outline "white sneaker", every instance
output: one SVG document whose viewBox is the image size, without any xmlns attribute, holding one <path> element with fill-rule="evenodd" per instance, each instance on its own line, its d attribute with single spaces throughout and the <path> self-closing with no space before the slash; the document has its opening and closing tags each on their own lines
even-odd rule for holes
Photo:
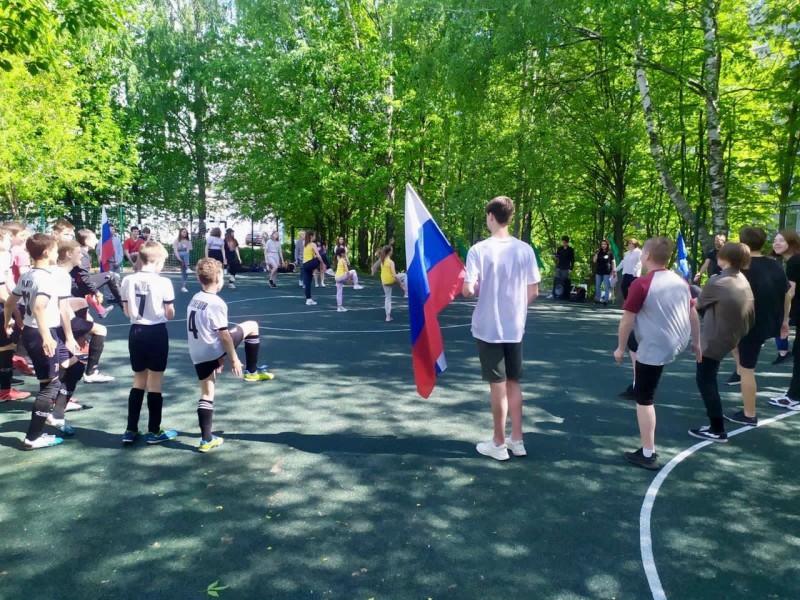
<svg viewBox="0 0 800 600">
<path fill-rule="evenodd" d="M 235 283 L 231 282 L 228 284 L 228 288 L 231 289 L 236 289 L 236 287 Z"/>
<path fill-rule="evenodd" d="M 364 289 L 364 287 L 360 285 L 356 284 L 354 284 L 353 287 L 354 290 L 359 290 Z"/>
<path fill-rule="evenodd" d="M 185 286 L 182 286 L 180 290 L 180 291 L 185 293 L 189 291 L 188 290 Z"/>
<path fill-rule="evenodd" d="M 408 293 L 405 293 L 403 297 L 406 298 L 408 298 Z"/>
<path fill-rule="evenodd" d="M 83 410 L 87 407 L 77 402 L 70 400 L 65 408 L 65 412 L 73 412 Z"/>
<path fill-rule="evenodd" d="M 326 284 L 323 282 L 321 282 L 320 285 L 320 287 L 326 287 Z"/>
<path fill-rule="evenodd" d="M 334 270 L 331 268 L 329 268 L 324 272 L 328 275 L 333 277 L 335 274 Z"/>
<path fill-rule="evenodd" d="M 194 272 L 191 268 L 187 268 L 186 270 L 187 274 L 193 274 Z"/>
<path fill-rule="evenodd" d="M 314 286 L 317 287 L 319 287 L 319 283 L 315 282 Z"/>
<path fill-rule="evenodd" d="M 83 383 L 105 383 L 110 382 L 115 380 L 115 377 L 107 375 L 102 373 L 98 370 L 93 373 L 88 373 L 84 374 L 83 379 Z"/>
<path fill-rule="evenodd" d="M 343 306 L 338 306 L 337 308 L 337 312 L 347 312 L 348 309 Z"/>
<path fill-rule="evenodd" d="M 386 316 L 386 322 L 388 322 L 393 321 L 393 317 L 389 315 L 390 316 Z"/>
<path fill-rule="evenodd" d="M 46 424 L 55 428 L 59 431 L 64 435 L 71 436 L 75 434 L 75 430 L 66 422 L 66 419 L 56 419 L 51 412 L 48 416 L 46 420 Z"/>
<path fill-rule="evenodd" d="M 476 444 L 476 449 L 480 454 L 494 458 L 497 460 L 506 460 L 510 459 L 507 446 L 504 444 L 501 446 L 496 446 L 492 440 Z"/>
<path fill-rule="evenodd" d="M 62 443 L 63 438 L 48 434 L 43 434 L 35 440 L 31 441 L 26 438 L 23 442 L 23 448 L 26 450 L 31 450 L 55 446 Z"/>
<path fill-rule="evenodd" d="M 509 436 L 505 440 L 506 445 L 513 455 L 519 457 L 527 455 L 523 440 L 517 441 L 513 441 Z"/>
<path fill-rule="evenodd" d="M 789 410 L 796 411 L 800 411 L 800 402 L 797 401 L 789 397 L 788 394 L 780 394 L 782 395 L 773 398 L 769 400 L 769 404 L 776 407 L 783 408 Z"/>
<path fill-rule="evenodd" d="M 304 287 L 304 286 L 303 282 L 298 282 L 299 287 L 302 287 L 300 288 Z"/>
<path fill-rule="evenodd" d="M 317 304 L 317 302 L 310 298 L 306 300 L 306 305 L 308 306 L 312 306 Z"/>
</svg>

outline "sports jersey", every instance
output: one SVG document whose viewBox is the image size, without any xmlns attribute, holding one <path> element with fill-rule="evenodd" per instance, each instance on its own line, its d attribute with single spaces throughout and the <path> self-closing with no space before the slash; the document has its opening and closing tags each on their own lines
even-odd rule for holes
<svg viewBox="0 0 800 600">
<path fill-rule="evenodd" d="M 44 313 L 45 326 L 49 328 L 57 328 L 60 324 L 59 299 L 68 297 L 63 288 L 63 280 L 49 268 L 33 268 L 22 275 L 13 292 L 17 296 L 21 297 L 23 318 L 23 322 L 26 327 L 38 328 L 33 308 L 37 298 L 42 295 L 48 299 Z"/>
<path fill-rule="evenodd" d="M 0 252 L 0 285 L 5 286 L 9 293 L 14 288 L 13 277 L 11 271 L 11 256 L 9 252 Z"/>
<path fill-rule="evenodd" d="M 346 274 L 347 272 L 347 264 L 345 258 L 339 258 L 338 260 L 336 274 L 335 272 L 335 277 L 338 278 Z"/>
<path fill-rule="evenodd" d="M 175 298 L 173 286 L 170 280 L 151 271 L 141 271 L 123 278 L 121 290 L 122 301 L 127 303 L 130 321 L 132 324 L 145 325 L 154 325 L 168 322 L 165 311 L 165 304 L 173 303 Z"/>
<path fill-rule="evenodd" d="M 218 331 L 228 329 L 228 311 L 226 303 L 216 294 L 201 291 L 194 295 L 187 308 L 187 330 L 190 355 L 194 364 L 216 360 L 226 353 L 219 338 Z"/>
</svg>

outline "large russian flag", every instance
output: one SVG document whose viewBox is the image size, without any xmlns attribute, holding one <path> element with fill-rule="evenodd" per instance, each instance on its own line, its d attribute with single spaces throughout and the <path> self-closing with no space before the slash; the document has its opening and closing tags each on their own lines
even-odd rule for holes
<svg viewBox="0 0 800 600">
<path fill-rule="evenodd" d="M 111 271 L 109 260 L 116 255 L 115 254 L 110 227 L 105 207 L 103 207 L 102 210 L 101 233 L 101 240 L 99 257 L 100 268 L 101 272 L 107 272 Z"/>
<path fill-rule="evenodd" d="M 405 235 L 408 293 L 413 365 L 417 391 L 424 398 L 428 398 L 435 386 L 437 375 L 446 369 L 443 342 L 437 315 L 461 292 L 465 273 L 464 265 L 411 186 L 407 184 L 405 203 Z"/>
</svg>

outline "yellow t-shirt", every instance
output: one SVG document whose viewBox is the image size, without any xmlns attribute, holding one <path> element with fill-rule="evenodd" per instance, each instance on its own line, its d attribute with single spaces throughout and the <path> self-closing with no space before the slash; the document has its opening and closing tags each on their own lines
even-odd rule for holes
<svg viewBox="0 0 800 600">
<path fill-rule="evenodd" d="M 339 278 L 347 273 L 347 269 L 346 260 L 342 257 L 338 258 L 337 269 L 335 275 L 336 278 Z"/>
<path fill-rule="evenodd" d="M 307 262 L 315 258 L 315 255 L 311 243 L 307 243 L 304 247 L 303 252 L 303 263 Z"/>
<path fill-rule="evenodd" d="M 392 267 L 393 263 L 390 258 L 386 258 L 383 262 L 381 266 L 381 278 L 382 284 L 386 285 L 390 285 L 395 282 L 395 278 L 392 272 Z"/>
</svg>

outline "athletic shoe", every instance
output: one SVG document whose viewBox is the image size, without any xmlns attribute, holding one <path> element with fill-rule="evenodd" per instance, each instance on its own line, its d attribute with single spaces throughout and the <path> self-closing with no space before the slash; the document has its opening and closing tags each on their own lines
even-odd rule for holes
<svg viewBox="0 0 800 600">
<path fill-rule="evenodd" d="M 527 455 L 523 440 L 515 441 L 508 437 L 505 440 L 505 444 L 514 456 L 521 457 Z"/>
<path fill-rule="evenodd" d="M 773 365 L 776 365 L 791 359 L 792 357 L 792 353 L 780 354 L 780 352 L 772 362 Z"/>
<path fill-rule="evenodd" d="M 84 374 L 83 379 L 83 383 L 105 383 L 110 382 L 115 380 L 115 377 L 102 373 L 98 370 L 93 373 Z"/>
<path fill-rule="evenodd" d="M 199 443 L 198 451 L 202 453 L 207 453 L 212 449 L 216 447 L 221 446 L 224 442 L 224 438 L 214 435 L 213 434 L 210 441 L 201 440 L 200 445 Z"/>
<path fill-rule="evenodd" d="M 19 379 L 15 378 L 12 377 L 11 381 L 11 385 L 15 386 L 20 385 L 24 384 L 24 380 Z"/>
<path fill-rule="evenodd" d="M 776 407 L 783 408 L 789 410 L 796 411 L 800 411 L 800 402 L 797 401 L 791 398 L 786 394 L 782 394 L 769 400 L 769 404 Z"/>
<path fill-rule="evenodd" d="M 635 400 L 634 386 L 631 383 L 627 388 L 618 394 L 619 397 L 623 399 Z"/>
<path fill-rule="evenodd" d="M 269 283 L 270 287 L 275 288 L 277 287 L 276 283 L 274 281 L 270 280 Z"/>
<path fill-rule="evenodd" d="M 304 283 L 302 282 L 298 282 L 299 287 L 302 287 L 300 288 L 304 287 Z"/>
<path fill-rule="evenodd" d="M 310 298 L 306 300 L 306 305 L 308 306 L 312 306 L 317 304 L 317 302 Z"/>
<path fill-rule="evenodd" d="M 362 286 L 358 284 L 354 284 L 353 287 L 354 290 L 359 290 L 364 289 L 364 286 Z"/>
<path fill-rule="evenodd" d="M 741 383 L 741 378 L 739 374 L 737 373 L 732 373 L 728 379 L 725 383 L 727 385 L 731 386 L 740 385 Z"/>
<path fill-rule="evenodd" d="M 501 461 L 509 459 L 508 449 L 506 445 L 498 446 L 494 444 L 493 440 L 479 443 L 476 445 L 476 449 L 480 454 L 494 458 Z"/>
<path fill-rule="evenodd" d="M 67 404 L 66 409 L 65 407 L 65 412 L 73 412 L 88 409 L 92 407 L 89 405 L 79 403 L 71 399 Z"/>
<path fill-rule="evenodd" d="M 626 461 L 638 467 L 650 470 L 657 470 L 661 468 L 658 462 L 658 456 L 655 452 L 651 457 L 648 458 L 644 456 L 642 448 L 641 448 L 634 452 L 625 452 L 623 455 Z"/>
<path fill-rule="evenodd" d="M 35 440 L 24 439 L 23 444 L 23 450 L 32 450 L 50 447 L 58 445 L 63 442 L 63 438 L 48 434 L 42 434 Z"/>
<path fill-rule="evenodd" d="M 265 367 L 261 367 L 254 372 L 250 372 L 245 370 L 243 377 L 245 381 L 251 382 L 264 381 L 268 381 L 274 379 L 274 374 L 268 371 Z"/>
<path fill-rule="evenodd" d="M 138 431 L 134 431 L 126 430 L 122 437 L 122 444 L 128 445 L 133 444 L 140 434 Z"/>
<path fill-rule="evenodd" d="M 187 268 L 186 270 L 187 274 L 193 274 L 194 272 L 191 268 Z"/>
<path fill-rule="evenodd" d="M 236 287 L 235 283 L 231 282 L 229 282 L 228 287 L 230 289 L 236 289 Z"/>
<path fill-rule="evenodd" d="M 321 282 L 320 285 L 320 287 L 326 287 L 326 284 L 323 282 Z"/>
<path fill-rule="evenodd" d="M 175 439 L 177 436 L 177 431 L 171 430 L 165 430 L 161 429 L 158 433 L 148 433 L 146 439 L 147 444 L 157 444 Z"/>
<path fill-rule="evenodd" d="M 698 429 L 692 429 L 688 430 L 688 434 L 693 437 L 700 439 L 723 443 L 728 441 L 728 437 L 726 432 L 712 432 L 709 426 L 703 426 Z"/>
<path fill-rule="evenodd" d="M 75 430 L 67 423 L 65 419 L 56 419 L 51 413 L 46 420 L 46 424 L 50 426 L 54 427 L 59 430 L 62 434 L 67 436 L 71 436 L 75 434 Z"/>
<path fill-rule="evenodd" d="M 102 310 L 98 312 L 98 315 L 100 319 L 104 319 L 114 310 L 115 306 L 107 306 L 109 307 L 102 308 Z"/>
<path fill-rule="evenodd" d="M 328 275 L 333 277 L 335 274 L 334 270 L 331 268 L 329 268 L 324 272 Z"/>
<path fill-rule="evenodd" d="M 24 358 L 16 355 L 12 359 L 12 365 L 15 370 L 22 374 L 31 376 L 35 375 L 32 365 Z"/>
<path fill-rule="evenodd" d="M 11 388 L 7 390 L 0 390 L 0 402 L 14 401 L 28 399 L 31 395 L 31 393 L 18 390 Z"/>
<path fill-rule="evenodd" d="M 317 287 L 319 287 L 319 283 L 315 282 L 314 285 L 315 289 Z"/>
<path fill-rule="evenodd" d="M 184 286 L 182 286 L 180 290 L 181 292 L 186 293 L 188 292 L 188 289 Z"/>
<path fill-rule="evenodd" d="M 338 306 L 337 308 L 337 312 L 347 312 L 348 309 L 343 306 Z"/>
<path fill-rule="evenodd" d="M 386 322 L 390 322 L 393 321 L 393 317 L 389 316 L 386 317 Z"/>
<path fill-rule="evenodd" d="M 744 414 L 744 411 L 739 411 L 731 415 L 725 414 L 724 418 L 732 422 L 745 425 L 752 426 L 757 426 L 758 422 L 758 417 L 749 417 Z"/>
</svg>

